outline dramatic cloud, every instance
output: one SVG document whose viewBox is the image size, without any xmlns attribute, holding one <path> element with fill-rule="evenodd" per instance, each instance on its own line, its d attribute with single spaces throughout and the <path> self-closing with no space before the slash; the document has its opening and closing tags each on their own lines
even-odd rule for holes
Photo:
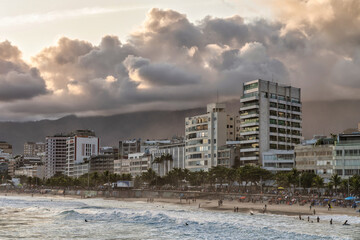
<svg viewBox="0 0 360 240">
<path fill-rule="evenodd" d="M 272 0 L 265 3 L 274 9 L 276 18 L 272 21 L 261 19 L 248 22 L 239 16 L 224 18 L 217 18 L 209 16 L 195 23 L 189 21 L 186 15 L 170 10 L 152 9 L 141 27 L 130 34 L 128 40 L 122 43 L 116 36 L 104 36 L 99 45 L 94 45 L 84 40 L 61 38 L 56 45 L 44 49 L 31 60 L 33 69 L 21 60 L 21 52 L 7 42 L 2 43 L 0 54 L 0 100 L 27 99 L 37 96 L 29 101 L 17 101 L 1 104 L 0 109 L 9 116 L 26 116 L 32 114 L 36 117 L 60 116 L 71 113 L 82 115 L 110 114 L 131 111 L 159 109 L 180 109 L 200 106 L 215 100 L 217 90 L 223 100 L 239 97 L 243 82 L 260 78 L 291 85 L 302 88 L 303 101 L 323 100 L 359 100 L 360 78 L 360 2 L 353 0 L 310 0 L 304 1 L 282 0 Z M 46 93 L 46 89 L 52 90 L 49 94 L 41 95 Z"/>
<path fill-rule="evenodd" d="M 0 102 L 13 101 L 21 99 L 30 99 L 36 96 L 44 94 L 47 92 L 46 87 L 44 80 L 40 76 L 39 71 L 35 68 L 31 68 L 21 60 L 21 54 L 17 47 L 14 47 L 7 41 L 0 43 Z"/>
</svg>

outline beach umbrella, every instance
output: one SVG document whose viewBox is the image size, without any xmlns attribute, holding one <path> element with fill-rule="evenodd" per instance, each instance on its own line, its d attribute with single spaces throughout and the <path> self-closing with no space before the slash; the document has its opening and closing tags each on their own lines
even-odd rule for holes
<svg viewBox="0 0 360 240">
<path fill-rule="evenodd" d="M 240 199 L 247 199 L 245 198 L 247 197 L 244 196 L 240 197 Z"/>
<path fill-rule="evenodd" d="M 336 199 L 332 199 L 331 202 L 336 202 L 337 200 Z"/>
<path fill-rule="evenodd" d="M 325 199 L 322 201 L 329 201 L 329 199 Z"/>
<path fill-rule="evenodd" d="M 279 190 L 284 190 L 284 188 L 282 187 L 278 187 Z"/>
<path fill-rule="evenodd" d="M 346 198 L 344 199 L 346 200 L 355 200 L 355 197 L 348 197 Z"/>
</svg>

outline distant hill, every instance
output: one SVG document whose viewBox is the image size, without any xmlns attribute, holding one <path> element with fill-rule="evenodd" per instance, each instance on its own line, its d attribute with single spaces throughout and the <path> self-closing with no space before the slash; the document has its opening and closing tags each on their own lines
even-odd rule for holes
<svg viewBox="0 0 360 240">
<path fill-rule="evenodd" d="M 23 144 L 27 141 L 44 141 L 46 136 L 58 133 L 67 133 L 76 129 L 92 129 L 100 139 L 102 146 L 117 146 L 118 141 L 122 139 L 129 139 L 138 138 L 147 139 L 170 138 L 176 135 L 184 135 L 184 117 L 200 114 L 206 112 L 206 107 L 193 109 L 176 111 L 153 111 L 121 114 L 110 116 L 84 117 L 77 117 L 73 115 L 68 116 L 55 120 L 46 120 L 27 122 L 0 122 L 0 139 L 13 144 L 14 153 L 23 153 Z M 310 138 L 314 134 L 325 134 L 342 132 L 344 129 L 356 127 L 360 119 L 359 102 L 344 101 L 342 102 L 307 102 L 303 103 L 303 134 L 306 138 Z M 230 112 L 234 113 L 238 111 L 240 104 L 238 100 L 227 102 L 227 107 Z"/>
</svg>

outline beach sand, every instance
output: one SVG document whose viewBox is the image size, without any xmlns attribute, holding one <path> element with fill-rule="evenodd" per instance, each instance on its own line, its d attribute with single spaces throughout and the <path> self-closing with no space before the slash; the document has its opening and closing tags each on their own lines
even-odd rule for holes
<svg viewBox="0 0 360 240">
<path fill-rule="evenodd" d="M 341 215 L 356 216 L 360 217 L 360 213 L 354 209 L 349 207 L 348 208 L 338 207 L 335 206 L 329 211 L 326 205 L 324 206 L 315 206 L 310 209 L 308 204 L 301 206 L 297 204 L 292 205 L 282 204 L 268 204 L 265 200 L 264 203 L 239 202 L 235 200 L 232 201 L 228 200 L 223 200 L 222 206 L 218 206 L 218 200 L 197 199 L 194 203 L 191 198 L 189 201 L 171 198 L 155 198 L 153 204 L 172 204 L 189 206 L 199 208 L 204 209 L 212 211 L 217 211 L 234 212 L 234 207 L 238 208 L 238 212 L 247 213 L 253 212 L 254 214 L 259 213 L 263 213 L 264 206 L 267 205 L 266 212 L 264 213 L 270 214 L 294 216 L 298 216 L 300 215 L 304 218 L 308 216 L 314 216 L 313 212 L 314 208 L 316 212 L 315 216 L 324 215 Z M 41 194 L 33 194 L 34 197 L 48 197 L 56 199 L 63 198 L 78 199 L 82 197 L 75 195 L 67 195 L 63 196 L 59 195 Z M 143 202 L 147 203 L 147 198 L 116 198 L 112 197 L 108 198 L 102 198 L 105 200 L 131 201 Z M 14 193 L 0 193 L 0 196 L 31 196 L 31 194 L 24 193 L 20 194 Z"/>
</svg>

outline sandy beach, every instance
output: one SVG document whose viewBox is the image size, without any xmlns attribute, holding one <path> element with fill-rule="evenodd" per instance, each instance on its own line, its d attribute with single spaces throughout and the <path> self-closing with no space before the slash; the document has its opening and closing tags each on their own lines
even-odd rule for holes
<svg viewBox="0 0 360 240">
<path fill-rule="evenodd" d="M 269 204 L 265 201 L 262 203 L 243 202 L 224 200 L 222 206 L 218 206 L 218 200 L 196 199 L 195 203 L 191 198 L 188 202 L 184 199 L 181 200 L 172 198 L 156 198 L 152 200 L 154 204 L 162 204 L 160 203 L 181 205 L 200 208 L 212 211 L 234 212 L 234 208 L 238 208 L 238 212 L 247 213 L 251 211 L 255 214 L 263 212 L 266 203 L 266 211 L 265 213 L 270 214 L 294 216 L 299 216 L 300 214 L 303 218 L 308 216 L 335 215 L 341 215 L 356 216 L 360 217 L 360 213 L 354 209 L 349 207 L 348 208 L 338 207 L 334 206 L 331 210 L 328 210 L 327 206 L 315 206 L 310 209 L 309 204 L 302 206 L 296 204 L 292 205 L 282 204 Z M 34 197 L 47 197 L 56 199 L 63 198 L 78 199 L 82 197 L 76 195 L 67 195 L 63 196 L 61 195 L 39 194 L 33 194 Z M 147 202 L 148 198 L 117 198 L 111 197 L 102 199 L 107 200 L 114 200 L 132 202 Z M 15 193 L 0 193 L 0 196 L 31 196 L 31 194 L 23 193 L 19 194 Z M 315 208 L 316 214 L 314 215 L 314 210 Z"/>
</svg>

